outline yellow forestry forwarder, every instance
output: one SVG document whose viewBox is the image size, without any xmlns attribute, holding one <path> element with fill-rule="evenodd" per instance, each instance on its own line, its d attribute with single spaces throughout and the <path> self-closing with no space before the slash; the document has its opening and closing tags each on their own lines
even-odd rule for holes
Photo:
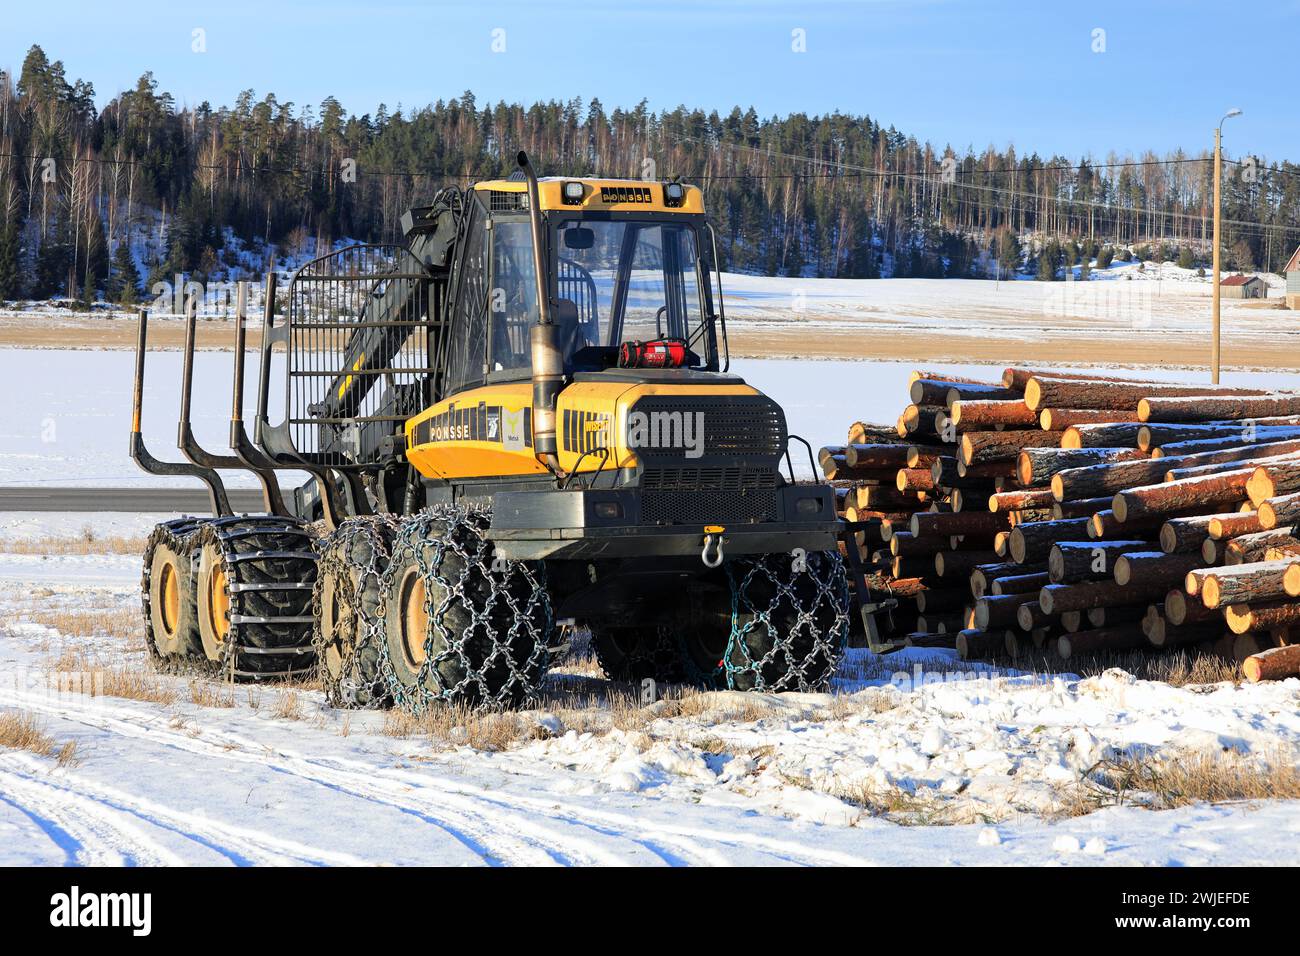
<svg viewBox="0 0 1300 956">
<path fill-rule="evenodd" d="M 848 631 L 846 582 L 836 545 L 837 521 L 830 487 L 794 481 L 783 410 L 729 370 L 715 239 L 698 188 L 678 182 L 537 178 L 522 152 L 512 178 L 447 189 L 404 216 L 405 246 L 357 245 L 311 261 L 293 274 L 282 309 L 268 277 L 253 436 L 243 424 L 245 313 L 237 310 L 230 453 L 214 454 L 198 445 L 190 427 L 195 315 L 189 309 L 178 444 L 185 462 L 160 462 L 146 448 L 139 432 L 147 327 L 141 314 L 130 454 L 149 474 L 194 476 L 207 484 L 214 517 L 182 517 L 156 527 L 144 554 L 143 607 L 149 649 L 160 668 L 205 670 L 234 680 L 278 677 L 316 669 L 335 706 L 517 706 L 533 699 L 568 623 L 589 627 L 596 656 L 611 680 L 684 680 L 746 690 L 810 689 L 825 684 L 837 665 Z M 264 514 L 234 514 L 218 469 L 250 470 L 261 482 Z M 304 485 L 282 492 L 279 471 L 309 475 Z"/>
</svg>

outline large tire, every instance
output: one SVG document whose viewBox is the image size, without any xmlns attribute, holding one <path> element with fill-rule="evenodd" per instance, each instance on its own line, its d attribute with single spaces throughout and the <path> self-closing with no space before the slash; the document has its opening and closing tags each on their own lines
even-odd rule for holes
<svg viewBox="0 0 1300 956">
<path fill-rule="evenodd" d="M 783 554 L 739 559 L 726 565 L 732 593 L 732 625 L 721 675 L 728 689 L 766 692 L 819 690 L 825 686 L 838 667 L 848 636 L 848 604 L 847 583 L 839 555 L 833 552 L 800 553 L 799 557 Z"/>
<path fill-rule="evenodd" d="M 314 637 L 319 676 L 327 699 L 332 706 L 351 709 L 378 708 L 390 703 L 388 684 L 382 668 L 383 644 L 383 578 L 388 566 L 392 541 L 398 525 L 392 516 L 384 515 L 349 519 L 316 545 L 320 555 L 312 609 L 317 622 Z"/>
<path fill-rule="evenodd" d="M 142 606 L 145 628 L 146 647 L 156 666 L 169 670 L 182 661 L 200 656 L 201 648 L 196 612 L 196 597 L 193 561 L 195 534 L 200 522 L 194 519 L 177 519 L 156 526 L 146 543 L 142 581 Z"/>
<path fill-rule="evenodd" d="M 660 682 L 680 682 L 686 679 L 681 642 L 669 626 L 616 627 L 601 624 L 590 626 L 592 651 L 607 678 L 613 681 L 637 683 L 647 678 Z"/>
<path fill-rule="evenodd" d="M 492 545 L 484 536 L 489 523 L 489 512 L 461 505 L 436 507 L 405 520 L 395 536 L 390 564 L 384 582 L 384 668 L 394 702 L 415 713 L 436 702 L 478 708 L 522 706 L 535 700 L 547 667 L 553 620 L 541 563 L 496 559 Z"/>
<path fill-rule="evenodd" d="M 317 570 L 311 529 L 303 522 L 272 516 L 242 516 L 210 520 L 198 533 L 199 560 L 196 587 L 196 608 L 203 655 L 233 680 L 300 676 L 314 670 L 312 597 Z"/>
</svg>

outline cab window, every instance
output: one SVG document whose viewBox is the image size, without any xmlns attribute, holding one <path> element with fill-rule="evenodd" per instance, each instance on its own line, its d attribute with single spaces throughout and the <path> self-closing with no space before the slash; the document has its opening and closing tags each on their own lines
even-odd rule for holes
<svg viewBox="0 0 1300 956">
<path fill-rule="evenodd" d="M 491 346 L 490 372 L 530 369 L 530 328 L 537 320 L 536 274 L 534 264 L 530 225 L 527 220 L 495 220 L 492 229 L 492 268 L 489 312 L 491 317 Z"/>
</svg>

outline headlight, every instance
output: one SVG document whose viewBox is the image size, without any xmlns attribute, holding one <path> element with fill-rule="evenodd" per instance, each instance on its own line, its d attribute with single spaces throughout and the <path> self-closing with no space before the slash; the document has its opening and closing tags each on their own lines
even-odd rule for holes
<svg viewBox="0 0 1300 956">
<path fill-rule="evenodd" d="M 580 204 L 584 195 L 584 185 L 580 182 L 572 181 L 568 181 L 563 184 L 562 192 L 563 196 L 563 201 L 567 204 Z"/>
<path fill-rule="evenodd" d="M 796 510 L 799 514 L 808 515 L 817 514 L 822 511 L 822 502 L 821 498 L 806 497 L 797 499 L 795 506 Z"/>
<path fill-rule="evenodd" d="M 682 204 L 685 195 L 684 186 L 680 183 L 673 182 L 665 184 L 664 189 L 664 193 L 665 205 L 672 206 L 678 206 Z"/>
<path fill-rule="evenodd" d="M 616 501 L 603 501 L 594 503 L 594 512 L 596 517 L 609 520 L 621 518 L 623 513 L 622 508 L 620 503 Z"/>
</svg>

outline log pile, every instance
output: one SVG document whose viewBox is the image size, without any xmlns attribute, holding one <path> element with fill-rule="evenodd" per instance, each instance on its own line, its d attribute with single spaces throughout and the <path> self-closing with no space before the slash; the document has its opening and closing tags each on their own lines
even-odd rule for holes
<svg viewBox="0 0 1300 956">
<path fill-rule="evenodd" d="M 959 380 L 931 372 L 913 372 L 906 407 L 894 427 L 854 424 L 844 445 L 821 449 L 821 468 L 836 489 L 842 515 L 859 529 L 853 544 L 874 574 L 873 583 L 900 599 L 888 625 L 904 644 L 954 647 L 964 657 L 1020 656 L 1035 652 L 1070 657 L 1111 651 L 1189 649 L 1239 660 L 1249 680 L 1300 675 L 1300 616 L 1300 394 L 1248 388 L 1193 386 L 1009 367 L 998 382 Z"/>
</svg>

